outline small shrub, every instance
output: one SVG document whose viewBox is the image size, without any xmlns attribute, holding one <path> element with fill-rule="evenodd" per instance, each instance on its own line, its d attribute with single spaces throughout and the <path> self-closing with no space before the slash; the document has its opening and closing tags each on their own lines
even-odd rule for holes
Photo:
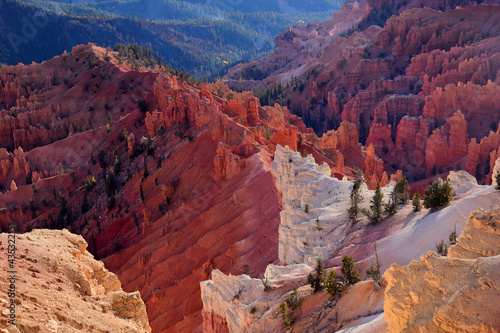
<svg viewBox="0 0 500 333">
<path fill-rule="evenodd" d="M 303 137 L 301 133 L 299 131 L 298 136 L 298 144 L 301 145 L 303 144 Z"/>
<path fill-rule="evenodd" d="M 437 253 L 441 255 L 442 256 L 447 256 L 448 252 L 448 247 L 444 241 L 445 240 L 441 240 L 441 242 L 437 245 L 436 246 Z"/>
<path fill-rule="evenodd" d="M 284 326 L 287 330 L 291 329 L 292 325 L 289 313 L 288 312 L 287 306 L 285 302 L 284 302 L 280 304 L 280 309 L 279 311 L 282 316 L 283 320 L 283 328 Z"/>
<path fill-rule="evenodd" d="M 415 212 L 421 211 L 422 207 L 421 198 L 420 194 L 417 191 L 414 195 L 412 200 L 413 210 Z"/>
<path fill-rule="evenodd" d="M 251 307 L 249 312 L 251 313 L 249 314 L 255 314 L 257 312 L 257 308 L 254 306 Z"/>
<path fill-rule="evenodd" d="M 319 218 L 316 218 L 315 223 L 316 221 L 316 227 L 315 225 L 316 230 L 320 231 L 324 229 L 321 227 L 321 226 Z"/>
<path fill-rule="evenodd" d="M 455 245 L 457 240 L 456 224 L 454 230 L 451 234 L 450 232 L 449 238 L 449 242 L 450 246 Z"/>
<path fill-rule="evenodd" d="M 324 288 L 324 284 L 325 274 L 326 274 L 322 258 L 321 259 L 321 255 L 317 260 L 317 264 L 315 270 L 312 272 L 308 274 L 308 276 L 307 281 L 314 290 L 314 292 L 318 292 L 322 290 Z"/>
<path fill-rule="evenodd" d="M 341 270 L 347 283 L 351 284 L 355 284 L 357 282 L 362 281 L 362 278 L 360 276 L 360 272 L 357 265 L 355 263 L 354 259 L 351 257 L 346 255 L 342 260 L 342 266 Z"/>
<path fill-rule="evenodd" d="M 496 175 L 495 178 L 497 184 L 495 188 L 497 189 L 495 190 L 500 190 L 500 170 L 499 170 Z"/>
<path fill-rule="evenodd" d="M 292 310 L 294 310 L 299 307 L 302 301 L 302 295 L 298 292 L 297 288 L 294 288 L 292 293 L 290 293 L 287 297 L 286 301 L 287 307 L 291 309 Z"/>
<path fill-rule="evenodd" d="M 305 204 L 304 212 L 306 213 L 310 213 L 310 205 L 309 204 Z"/>
<path fill-rule="evenodd" d="M 268 279 L 269 278 L 265 278 L 265 279 L 262 277 L 261 276 L 261 280 L 264 287 L 264 291 L 271 291 L 273 289 L 271 284 Z"/>
</svg>

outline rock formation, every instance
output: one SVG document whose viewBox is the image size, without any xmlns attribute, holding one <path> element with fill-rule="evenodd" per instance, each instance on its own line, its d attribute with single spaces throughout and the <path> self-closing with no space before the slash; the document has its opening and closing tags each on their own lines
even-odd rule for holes
<svg viewBox="0 0 500 333">
<path fill-rule="evenodd" d="M 343 122 L 348 121 L 356 126 L 359 142 L 364 145 L 373 144 L 377 155 L 394 171 L 400 169 L 412 181 L 418 181 L 442 172 L 464 169 L 478 178 L 480 183 L 490 183 L 490 154 L 498 148 L 498 144 L 488 132 L 497 130 L 500 114 L 500 105 L 498 100 L 500 68 L 498 22 L 499 11 L 495 1 L 487 1 L 477 5 L 467 0 L 442 4 L 428 0 L 422 2 L 410 1 L 402 3 L 366 1 L 347 2 L 332 20 L 302 27 L 297 25 L 278 38 L 274 53 L 250 64 L 241 64 L 228 71 L 228 83 L 233 86 L 255 87 L 270 86 L 279 82 L 290 87 L 284 91 L 289 108 L 301 116 L 320 135 L 325 135 L 318 144 L 331 147 L 339 144 L 337 131 L 343 132 Z M 251 67 L 261 73 L 264 79 L 248 78 L 248 81 L 235 81 L 235 77 Z M 349 160 L 342 150 L 357 149 L 358 144 L 348 141 L 351 148 L 345 147 L 339 151 Z M 346 29 L 346 18 L 357 23 Z"/>
<path fill-rule="evenodd" d="M 500 205 L 497 205 L 491 212 L 480 209 L 472 213 L 463 232 L 457 240 L 457 244 L 451 247 L 447 257 L 443 257 L 431 252 L 405 267 L 394 265 L 385 273 L 388 282 L 384 306 L 385 316 L 388 325 L 388 332 L 447 331 L 465 330 L 479 332 L 494 332 L 500 328 L 500 311 L 495 307 L 489 307 L 488 304 L 493 304 L 500 298 L 500 255 L 498 226 L 500 222 Z"/>
<path fill-rule="evenodd" d="M 66 230 L 59 231 L 51 230 L 36 230 L 29 233 L 16 235 L 16 243 L 18 256 L 15 261 L 16 275 L 18 279 L 16 283 L 16 328 L 8 324 L 7 311 L 4 310 L 0 319 L 0 324 L 5 332 L 36 331 L 42 332 L 57 331 L 108 331 L 151 332 L 145 306 L 138 292 L 127 293 L 123 291 L 116 275 L 108 271 L 100 261 L 96 261 L 86 249 L 88 244 L 82 237 L 72 234 Z M 8 236 L 4 232 L 0 237 L 0 245 L 2 253 L 7 253 Z M 4 278 L 0 283 L 2 290 L 9 290 L 8 281 Z M 7 260 L 2 260 L 0 266 L 5 273 L 8 269 Z M 6 295 L 0 298 L 3 307 L 7 307 L 9 300 L 5 299 Z"/>
</svg>

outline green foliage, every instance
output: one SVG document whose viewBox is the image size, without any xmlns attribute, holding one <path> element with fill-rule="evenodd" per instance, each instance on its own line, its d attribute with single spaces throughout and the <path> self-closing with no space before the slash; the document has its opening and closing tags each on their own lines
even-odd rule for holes
<svg viewBox="0 0 500 333">
<path fill-rule="evenodd" d="M 90 191 L 95 187 L 96 183 L 96 178 L 95 180 L 94 176 L 88 176 L 85 181 L 84 184 L 84 188 L 86 193 L 92 192 Z"/>
<path fill-rule="evenodd" d="M 360 272 L 357 265 L 355 263 L 354 259 L 351 257 L 346 255 L 342 260 L 342 266 L 341 271 L 344 276 L 345 280 L 350 284 L 354 284 L 357 282 L 362 281 L 362 278 L 360 276 Z"/>
<path fill-rule="evenodd" d="M 275 102 L 285 107 L 285 87 L 279 82 L 271 86 L 264 90 L 255 90 L 254 93 L 255 97 L 259 98 L 260 104 L 264 106 L 274 106 Z M 245 79 L 250 80 L 261 80 L 266 77 L 264 74 L 255 69 L 255 65 L 251 66 L 247 66 L 243 72 L 242 75 Z"/>
<path fill-rule="evenodd" d="M 422 207 L 421 198 L 420 194 L 417 191 L 414 195 L 412 200 L 413 210 L 415 212 L 421 211 Z"/>
<path fill-rule="evenodd" d="M 304 212 L 306 213 L 310 213 L 311 209 L 310 210 L 310 205 L 309 204 L 305 204 Z"/>
<path fill-rule="evenodd" d="M 302 133 L 299 132 L 298 135 L 298 144 L 301 145 L 303 144 L 303 137 Z"/>
<path fill-rule="evenodd" d="M 344 283 L 341 279 L 337 278 L 337 274 L 335 270 L 332 270 L 326 278 L 324 282 L 324 286 L 327 292 L 335 299 L 339 297 L 341 293 L 344 289 Z"/>
<path fill-rule="evenodd" d="M 395 186 L 394 188 L 395 200 L 396 203 L 406 204 L 409 200 L 409 196 L 410 186 L 408 182 L 406 177 L 403 177 Z"/>
<path fill-rule="evenodd" d="M 361 194 L 361 183 L 359 182 L 354 182 L 352 190 L 350 196 L 351 204 L 350 208 L 347 209 L 349 218 L 353 223 L 357 221 L 358 216 L 359 212 L 359 205 L 364 199 L 362 195 Z"/>
<path fill-rule="evenodd" d="M 308 274 L 307 282 L 313 288 L 314 292 L 318 292 L 322 290 L 324 287 L 324 281 L 326 273 L 322 258 L 318 257 L 316 266 L 314 271 Z"/>
<path fill-rule="evenodd" d="M 121 161 L 118 155 L 115 155 L 114 164 L 114 174 L 117 175 L 120 173 L 121 169 Z"/>
<path fill-rule="evenodd" d="M 364 208 L 363 213 L 368 216 L 373 223 L 376 223 L 382 220 L 383 216 L 384 209 L 383 194 L 381 190 L 380 185 L 378 182 L 377 185 L 375 193 L 372 199 L 371 200 L 370 211 L 369 211 L 365 209 Z"/>
<path fill-rule="evenodd" d="M 315 230 L 321 231 L 323 228 L 321 226 L 319 218 L 320 217 L 316 218 L 315 222 L 316 222 L 315 228 L 317 229 Z"/>
<path fill-rule="evenodd" d="M 426 188 L 424 195 L 424 206 L 429 209 L 432 209 L 444 206 L 444 205 L 448 204 L 452 197 L 452 187 L 448 178 L 444 182 L 439 178 L 438 178 Z"/>
<path fill-rule="evenodd" d="M 91 41 L 101 46 L 112 45 L 126 40 L 133 41 L 143 46 L 152 45 L 154 57 L 141 53 L 150 66 L 154 58 L 162 59 L 162 63 L 190 72 L 197 77 L 201 77 L 222 75 L 228 67 L 242 61 L 253 59 L 272 51 L 275 36 L 298 22 L 316 22 L 330 19 L 334 9 L 339 9 L 340 3 L 336 1 L 326 0 L 299 1 L 287 2 L 295 10 L 284 13 L 277 3 L 262 0 L 242 2 L 237 5 L 222 1 L 209 2 L 197 0 L 166 0 L 162 1 L 142 0 L 77 1 L 61 0 L 4 0 L 0 2 L 4 26 L 8 28 L 0 36 L 0 44 L 9 45 L 9 35 L 23 36 L 24 25 L 18 23 L 20 17 L 25 17 L 31 23 L 31 17 L 38 17 L 36 13 L 43 12 L 48 24 L 39 29 L 37 37 L 28 43 L 18 43 L 18 51 L 10 50 L 2 53 L 2 61 L 10 64 L 38 62 L 49 59 L 83 41 Z M 72 38 L 59 38 L 61 31 L 65 31 Z M 134 53 L 135 69 L 141 66 Z M 109 56 L 104 55 L 104 61 L 110 61 Z M 127 49 L 123 57 L 130 55 Z M 122 58 L 118 58 L 118 62 L 123 62 Z"/>
<path fill-rule="evenodd" d="M 496 184 L 497 184 L 495 188 L 497 189 L 495 190 L 500 190 L 500 169 L 495 176 Z"/>
<path fill-rule="evenodd" d="M 441 255 L 442 256 L 447 256 L 448 252 L 448 247 L 445 242 L 444 240 L 440 240 L 442 241 L 437 245 L 436 246 L 437 253 Z"/>
<path fill-rule="evenodd" d="M 286 300 L 286 304 L 289 309 L 293 310 L 297 309 L 300 305 L 302 301 L 302 296 L 298 291 L 296 287 L 292 290 L 294 291 L 288 295 Z"/>
<path fill-rule="evenodd" d="M 124 128 L 121 134 L 122 141 L 123 140 L 127 140 L 129 133 L 126 128 Z"/>
<path fill-rule="evenodd" d="M 33 193 L 37 193 L 38 192 L 38 188 L 35 182 L 34 184 L 33 182 L 32 187 Z"/>
<path fill-rule="evenodd" d="M 121 43 L 117 43 L 114 47 L 114 51 L 118 52 L 118 59 L 122 60 L 126 59 L 133 64 L 133 69 L 138 70 L 142 66 L 147 67 L 154 67 L 156 63 L 154 55 L 152 49 L 148 48 L 144 48 L 138 44 L 132 44 L 126 45 Z M 109 60 L 104 59 L 108 62 Z"/>
<path fill-rule="evenodd" d="M 454 230 L 454 231 L 450 233 L 449 238 L 449 242 L 450 246 L 455 245 L 457 241 L 457 239 L 456 224 Z"/>
<path fill-rule="evenodd" d="M 292 325 L 292 324 L 289 313 L 288 312 L 287 306 L 285 302 L 284 302 L 280 304 L 280 309 L 279 311 L 282 316 L 283 322 L 283 328 L 284 326 L 287 330 L 291 329 Z"/>
</svg>

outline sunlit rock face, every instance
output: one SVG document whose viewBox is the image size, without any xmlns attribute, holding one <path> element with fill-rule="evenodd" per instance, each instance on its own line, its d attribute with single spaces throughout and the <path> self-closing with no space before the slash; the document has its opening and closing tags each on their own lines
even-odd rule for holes
<svg viewBox="0 0 500 333">
<path fill-rule="evenodd" d="M 496 307 L 489 306 L 496 303 L 500 297 L 500 235 L 499 231 L 500 221 L 500 204 L 492 210 L 487 211 L 480 209 L 471 214 L 463 231 L 458 239 L 457 244 L 451 247 L 446 258 L 430 252 L 418 261 L 413 261 L 410 265 L 401 267 L 394 264 L 385 274 L 388 282 L 384 307 L 389 332 L 407 332 L 438 331 L 449 332 L 454 331 L 495 332 L 500 329 L 500 310 Z"/>
</svg>

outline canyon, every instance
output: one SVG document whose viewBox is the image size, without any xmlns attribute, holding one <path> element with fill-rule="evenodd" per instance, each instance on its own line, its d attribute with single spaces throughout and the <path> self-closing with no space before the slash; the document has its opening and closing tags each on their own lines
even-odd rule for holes
<svg viewBox="0 0 500 333">
<path fill-rule="evenodd" d="M 293 294 L 302 296 L 301 308 L 290 313 L 292 331 L 393 332 L 473 330 L 486 332 L 500 329 L 497 309 L 485 310 L 485 305 L 498 302 L 498 228 L 500 193 L 495 186 L 500 166 L 500 7 L 497 1 L 348 1 L 330 21 L 293 26 L 276 38 L 274 52 L 263 58 L 234 66 L 222 80 L 202 82 L 168 66 L 125 57 L 121 52 L 87 43 L 44 62 L 0 67 L 0 231 L 5 233 L 15 220 L 20 244 L 22 276 L 36 287 L 37 296 L 21 289 L 21 307 L 32 314 L 22 322 L 21 330 L 54 329 L 104 330 L 104 321 L 116 329 L 134 332 L 285 332 L 279 306 Z M 448 179 L 453 189 L 452 202 L 439 209 L 413 210 L 411 203 L 402 204 L 376 224 L 363 214 L 353 223 L 347 214 L 354 184 L 360 182 L 360 212 L 369 209 L 378 184 L 386 204 L 403 176 L 411 183 L 410 194 L 422 194 L 435 178 Z M 381 281 L 367 280 L 348 286 L 336 300 L 324 291 L 316 292 L 306 283 L 320 256 L 327 270 L 340 273 L 344 256 L 352 256 L 364 279 L 376 253 L 381 263 Z M 431 252 L 454 232 L 460 236 L 444 257 Z M 80 304 L 67 314 L 53 302 L 66 297 Z M 82 310 L 89 307 L 98 319 L 86 322 Z M 6 247 L 6 234 L 0 235 L 0 246 Z M 56 318 L 41 308 L 53 307 Z"/>
<path fill-rule="evenodd" d="M 498 2 L 489 0 L 476 5 L 468 1 L 438 2 L 433 1 L 392 3 L 385 1 L 347 1 L 331 21 L 293 26 L 276 38 L 275 50 L 269 56 L 233 67 L 225 78 L 228 86 L 234 89 L 275 89 L 277 84 L 284 88 L 278 99 L 320 135 L 319 146 L 331 141 L 331 130 L 340 128 L 345 121 L 356 130 L 359 142 L 367 147 L 372 143 L 377 154 L 388 166 L 388 172 L 395 173 L 399 168 L 413 182 L 454 170 L 465 169 L 485 185 L 491 181 L 491 164 L 499 144 L 500 103 L 498 99 L 500 66 L 499 49 Z M 259 73 L 258 78 L 248 78 L 243 74 L 251 70 Z"/>
</svg>

